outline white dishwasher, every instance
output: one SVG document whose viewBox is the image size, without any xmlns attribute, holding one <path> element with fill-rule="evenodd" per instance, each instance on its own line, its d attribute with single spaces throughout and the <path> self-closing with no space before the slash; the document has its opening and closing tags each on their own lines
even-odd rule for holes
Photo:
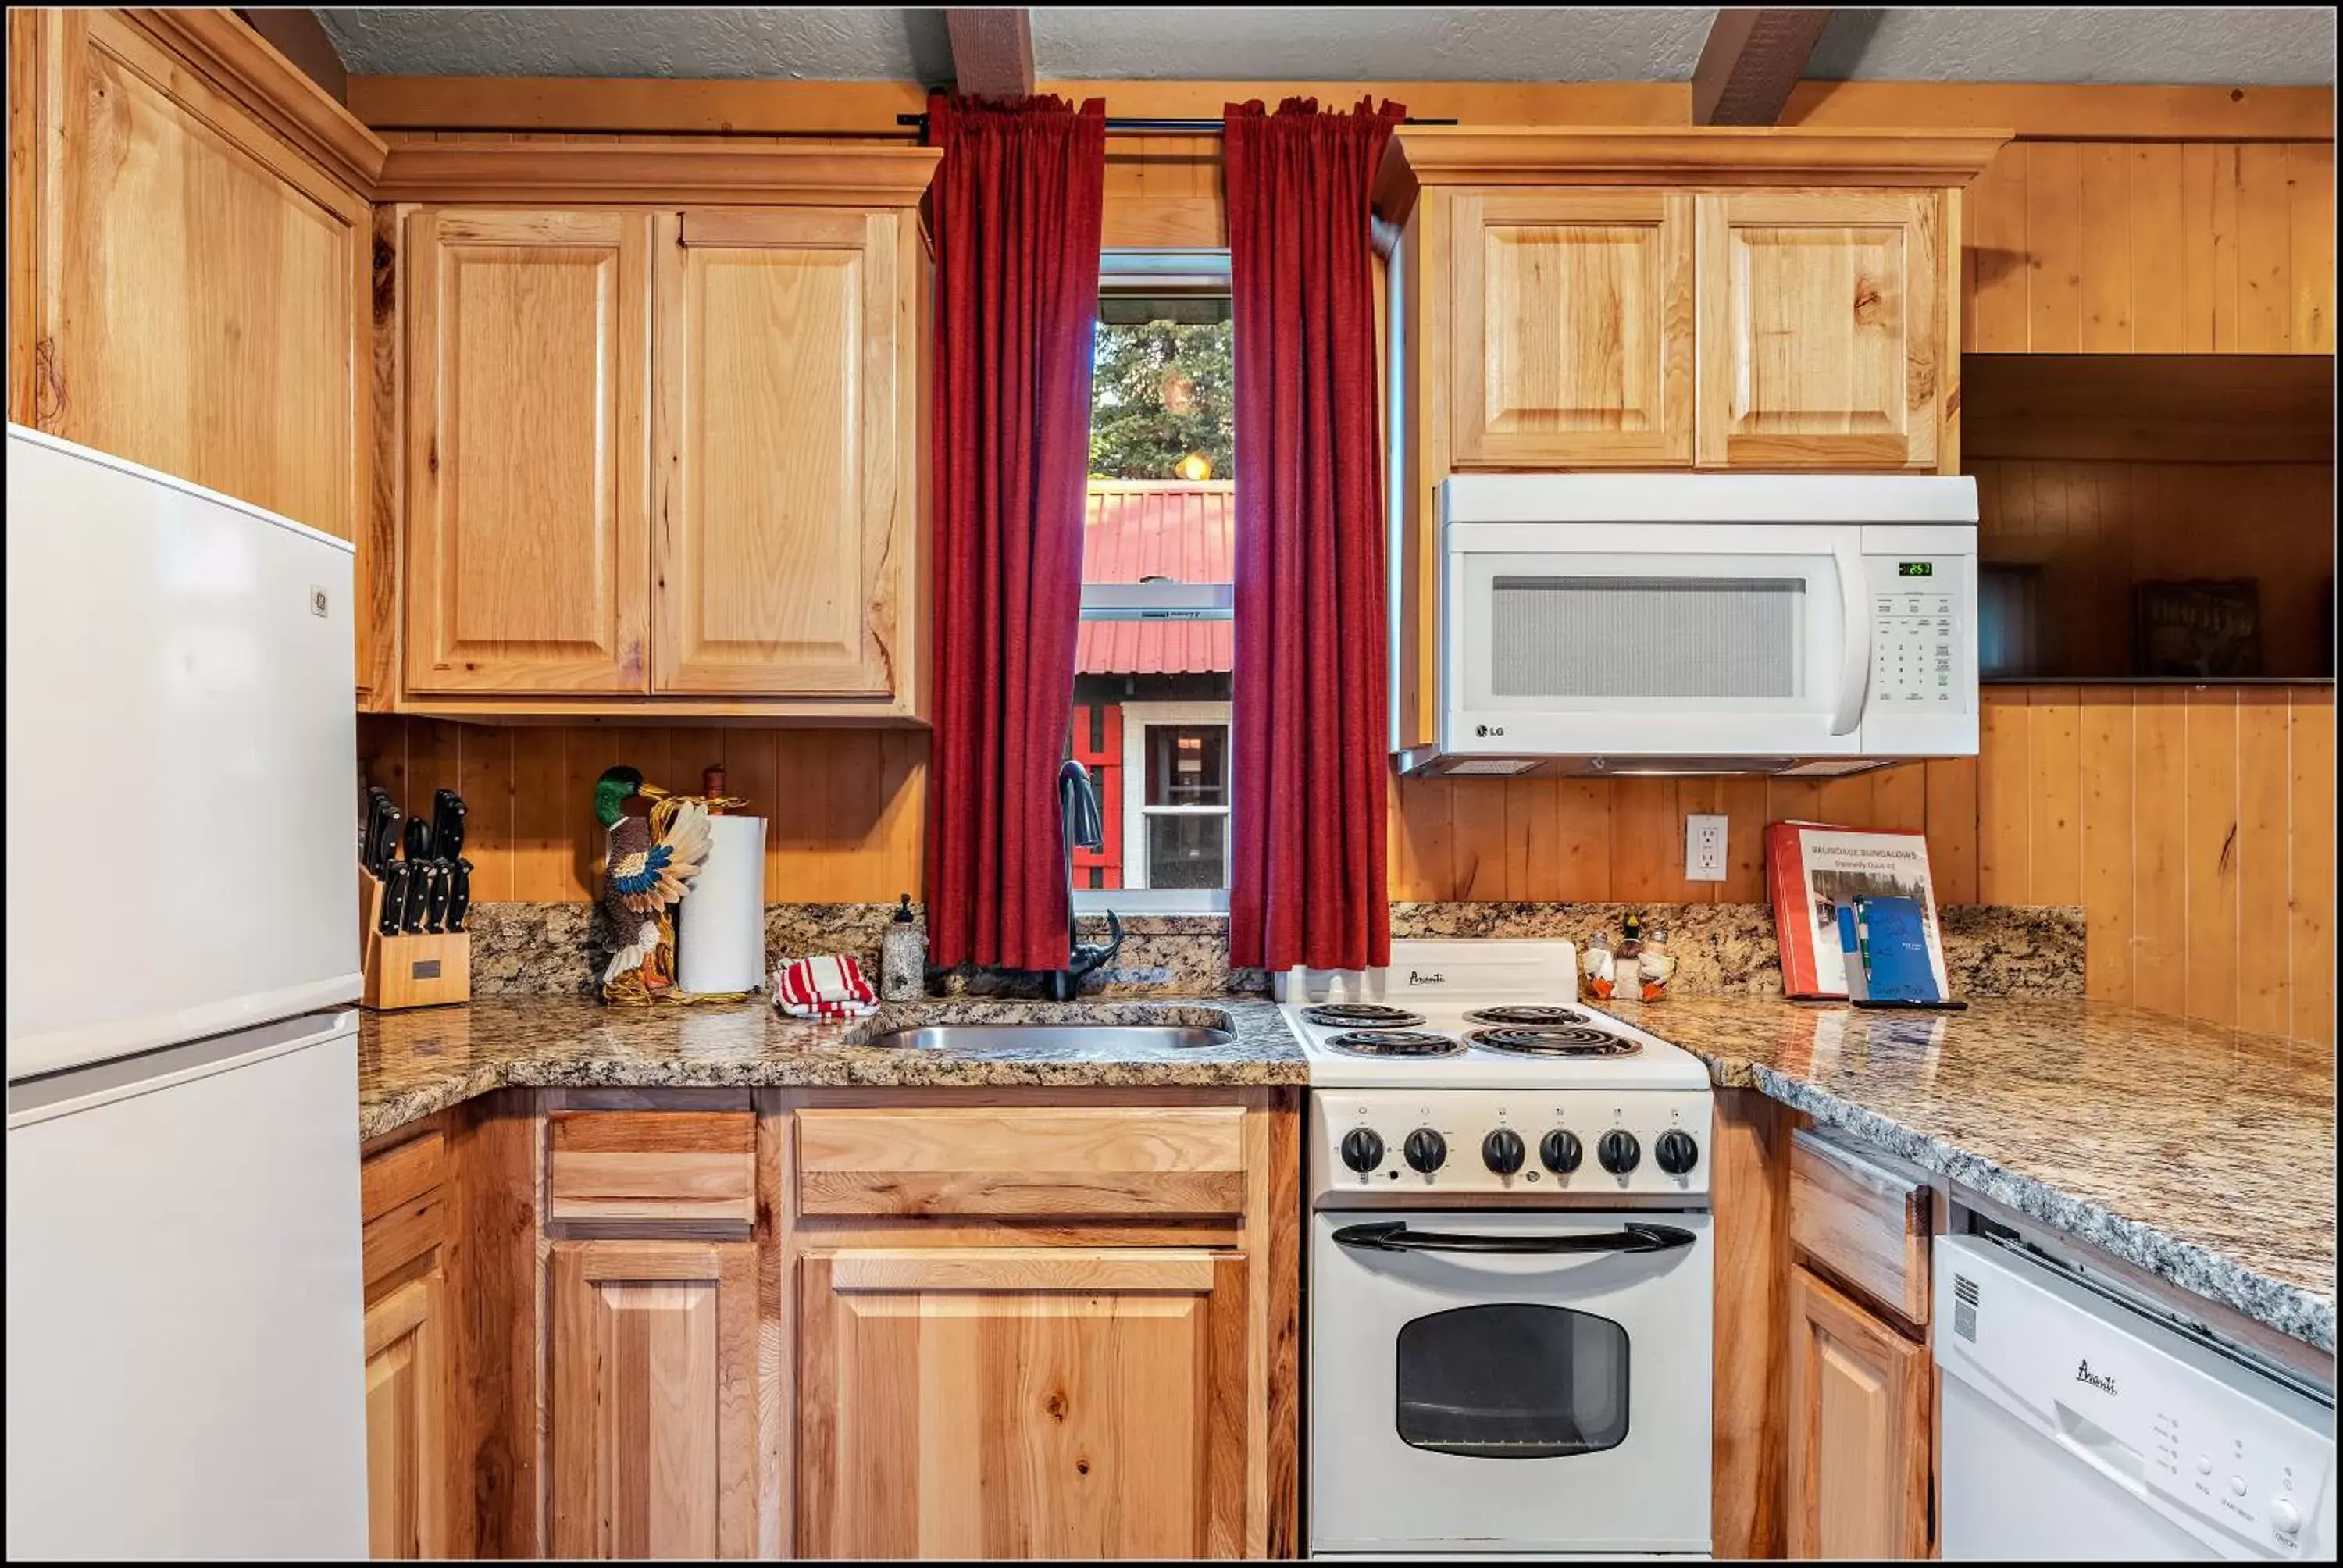
<svg viewBox="0 0 2343 1568">
<path fill-rule="evenodd" d="M 1946 1559 L 2205 1559 L 2333 1561 L 2337 1544 L 2332 1395 L 2252 1366 L 2208 1339 L 2007 1244 L 1982 1235 L 1946 1235 L 1935 1241 L 1936 1358 L 1943 1372 L 1941 1555 Z"/>
</svg>

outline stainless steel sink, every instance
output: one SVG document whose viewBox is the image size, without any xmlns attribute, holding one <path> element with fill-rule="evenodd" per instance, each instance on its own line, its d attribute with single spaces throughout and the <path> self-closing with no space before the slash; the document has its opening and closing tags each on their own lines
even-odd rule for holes
<svg viewBox="0 0 2343 1568">
<path fill-rule="evenodd" d="M 945 1025 L 890 1030 L 864 1043 L 870 1048 L 895 1050 L 960 1050 L 994 1052 L 1017 1050 L 1071 1054 L 1095 1051 L 1199 1049 L 1230 1045 L 1235 1037 L 1228 1030 L 1209 1028 L 1097 1024 L 1050 1025 L 1015 1023 Z"/>
</svg>

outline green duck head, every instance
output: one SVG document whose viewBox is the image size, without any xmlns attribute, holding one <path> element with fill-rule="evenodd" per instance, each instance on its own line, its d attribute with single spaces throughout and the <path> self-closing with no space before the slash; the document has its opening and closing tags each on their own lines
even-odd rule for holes
<svg viewBox="0 0 2343 1568">
<path fill-rule="evenodd" d="M 652 799 L 663 799 L 669 791 L 645 782 L 639 770 L 624 765 L 610 768 L 600 776 L 595 787 L 594 804 L 598 820 L 607 829 L 614 826 L 624 814 L 624 802 L 638 796 Z"/>
</svg>

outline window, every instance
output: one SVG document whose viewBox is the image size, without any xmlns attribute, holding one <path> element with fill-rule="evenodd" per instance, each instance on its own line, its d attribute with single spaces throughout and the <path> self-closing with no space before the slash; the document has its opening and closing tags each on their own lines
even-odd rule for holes
<svg viewBox="0 0 2343 1568">
<path fill-rule="evenodd" d="M 1166 912 L 1225 910 L 1229 847 L 1229 707 L 1233 645 L 1233 363 L 1227 256 L 1223 252 L 1121 251 L 1104 256 L 1094 366 L 1091 453 L 1071 754 L 1089 768 L 1100 793 L 1106 844 L 1076 855 L 1076 908 Z"/>
</svg>

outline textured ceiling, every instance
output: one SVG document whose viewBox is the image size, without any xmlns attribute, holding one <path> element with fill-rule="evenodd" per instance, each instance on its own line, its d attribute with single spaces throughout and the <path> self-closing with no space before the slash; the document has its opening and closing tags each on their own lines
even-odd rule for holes
<svg viewBox="0 0 2343 1568">
<path fill-rule="evenodd" d="M 1671 80 L 1689 77 L 1714 12 L 1709 8 L 1209 8 L 1035 9 L 1032 15 L 1037 73 L 1044 78 L 1312 80 Z M 364 74 L 679 76 L 945 81 L 950 73 L 942 13 L 933 8 L 380 8 L 319 10 L 350 71 Z M 1856 79 L 2333 85 L 2336 14 L 2330 9 L 1936 8 L 1835 11 L 1808 75 Z"/>
</svg>

